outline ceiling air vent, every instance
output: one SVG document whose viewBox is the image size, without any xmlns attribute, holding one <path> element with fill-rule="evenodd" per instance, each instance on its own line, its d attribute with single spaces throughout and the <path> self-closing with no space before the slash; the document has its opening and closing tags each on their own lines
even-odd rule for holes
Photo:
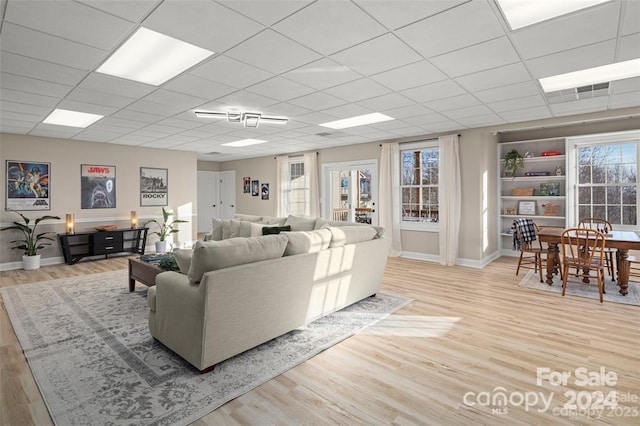
<svg viewBox="0 0 640 426">
<path fill-rule="evenodd" d="M 319 136 L 333 139 L 342 137 L 349 136 L 349 134 L 345 132 L 339 131 L 336 131 L 332 132 L 322 132 L 315 135 Z"/>
<path fill-rule="evenodd" d="M 553 104 L 597 97 L 608 96 L 610 84 L 609 82 L 583 86 L 575 88 L 546 93 L 546 96 L 549 102 Z"/>
</svg>

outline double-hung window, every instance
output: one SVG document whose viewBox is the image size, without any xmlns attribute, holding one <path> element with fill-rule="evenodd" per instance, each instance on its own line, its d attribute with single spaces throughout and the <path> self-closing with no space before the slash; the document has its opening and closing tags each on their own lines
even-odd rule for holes
<svg viewBox="0 0 640 426">
<path fill-rule="evenodd" d="M 439 227 L 439 155 L 438 140 L 400 145 L 400 180 L 402 229 L 430 231 L 438 231 Z"/>
<path fill-rule="evenodd" d="M 636 229 L 639 222 L 638 199 L 637 195 L 638 185 L 637 176 L 640 147 L 640 132 L 626 132 L 622 133 L 568 138 L 569 158 L 569 186 L 575 189 L 569 192 L 570 225 L 576 225 L 579 220 L 589 217 L 603 218 L 609 221 L 616 230 Z"/>
<path fill-rule="evenodd" d="M 310 215 L 310 180 L 308 175 L 305 175 L 305 166 L 303 157 L 291 158 L 289 161 L 288 170 L 289 172 L 287 190 L 285 194 L 287 198 L 288 214 L 301 216 Z"/>
</svg>

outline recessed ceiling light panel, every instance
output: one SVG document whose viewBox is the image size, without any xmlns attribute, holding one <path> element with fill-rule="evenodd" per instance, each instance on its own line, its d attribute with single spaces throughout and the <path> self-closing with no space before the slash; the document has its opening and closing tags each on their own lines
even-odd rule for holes
<svg viewBox="0 0 640 426">
<path fill-rule="evenodd" d="M 221 144 L 225 146 L 237 147 L 241 147 L 259 144 L 266 143 L 269 141 L 254 139 L 245 139 L 237 141 Z"/>
<path fill-rule="evenodd" d="M 542 1 L 522 0 L 498 0 L 501 9 L 512 30 L 520 28 L 570 13 L 602 3 L 604 3 L 611 0 L 546 0 Z"/>
<path fill-rule="evenodd" d="M 102 115 L 59 109 L 55 109 L 42 123 L 49 124 L 75 127 L 86 128 L 103 117 Z"/>
<path fill-rule="evenodd" d="M 338 120 L 321 124 L 319 124 L 320 126 L 327 127 L 334 129 L 342 129 L 359 126 L 381 122 L 392 120 L 394 120 L 394 118 L 388 116 L 380 113 L 374 113 Z"/>
<path fill-rule="evenodd" d="M 640 58 L 629 60 L 583 70 L 547 77 L 539 79 L 541 86 L 546 93 L 550 92 L 613 81 L 636 77 L 640 76 Z"/>
<path fill-rule="evenodd" d="M 215 53 L 213 52 L 145 28 L 141 27 L 95 71 L 152 85 L 158 86 Z"/>
</svg>

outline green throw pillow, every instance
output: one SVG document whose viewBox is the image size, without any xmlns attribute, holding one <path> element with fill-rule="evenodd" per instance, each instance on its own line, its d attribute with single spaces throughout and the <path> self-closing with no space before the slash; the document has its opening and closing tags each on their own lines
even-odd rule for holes
<svg viewBox="0 0 640 426">
<path fill-rule="evenodd" d="M 280 232 L 287 231 L 291 231 L 291 227 L 292 226 L 289 225 L 285 226 L 264 226 L 262 229 L 262 234 L 264 235 L 275 234 L 279 234 Z"/>
</svg>

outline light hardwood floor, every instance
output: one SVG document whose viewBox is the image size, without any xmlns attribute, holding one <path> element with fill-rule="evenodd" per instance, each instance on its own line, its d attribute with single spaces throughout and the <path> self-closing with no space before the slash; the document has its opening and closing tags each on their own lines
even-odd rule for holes
<svg viewBox="0 0 640 426">
<path fill-rule="evenodd" d="M 515 273 L 515 259 L 501 258 L 482 269 L 451 267 L 405 259 L 389 259 L 382 291 L 408 296 L 416 300 L 382 323 L 338 344 L 295 368 L 227 404 L 198 421 L 195 425 L 272 424 L 380 424 L 511 425 L 640 424 L 640 401 L 620 402 L 618 410 L 605 410 L 600 420 L 583 416 L 554 415 L 569 399 L 567 391 L 582 395 L 583 403 L 597 391 L 617 391 L 619 395 L 640 397 L 640 307 L 617 304 L 520 288 Z M 52 424 L 2 304 L 0 308 L 0 425 Z M 0 271 L 0 286 L 5 286 L 125 268 L 126 258 L 44 267 L 37 271 Z M 549 410 L 544 411 L 540 402 L 536 407 L 507 406 L 507 414 L 492 413 L 490 406 L 465 406 L 464 397 L 468 392 L 467 402 L 479 401 L 475 396 L 485 391 L 494 396 L 498 386 L 518 403 L 518 395 L 553 395 Z M 616 386 L 578 386 L 574 371 L 581 366 L 593 374 L 603 368 L 617 375 Z M 572 374 L 566 386 L 536 385 L 536 371 L 538 367 Z"/>
</svg>

